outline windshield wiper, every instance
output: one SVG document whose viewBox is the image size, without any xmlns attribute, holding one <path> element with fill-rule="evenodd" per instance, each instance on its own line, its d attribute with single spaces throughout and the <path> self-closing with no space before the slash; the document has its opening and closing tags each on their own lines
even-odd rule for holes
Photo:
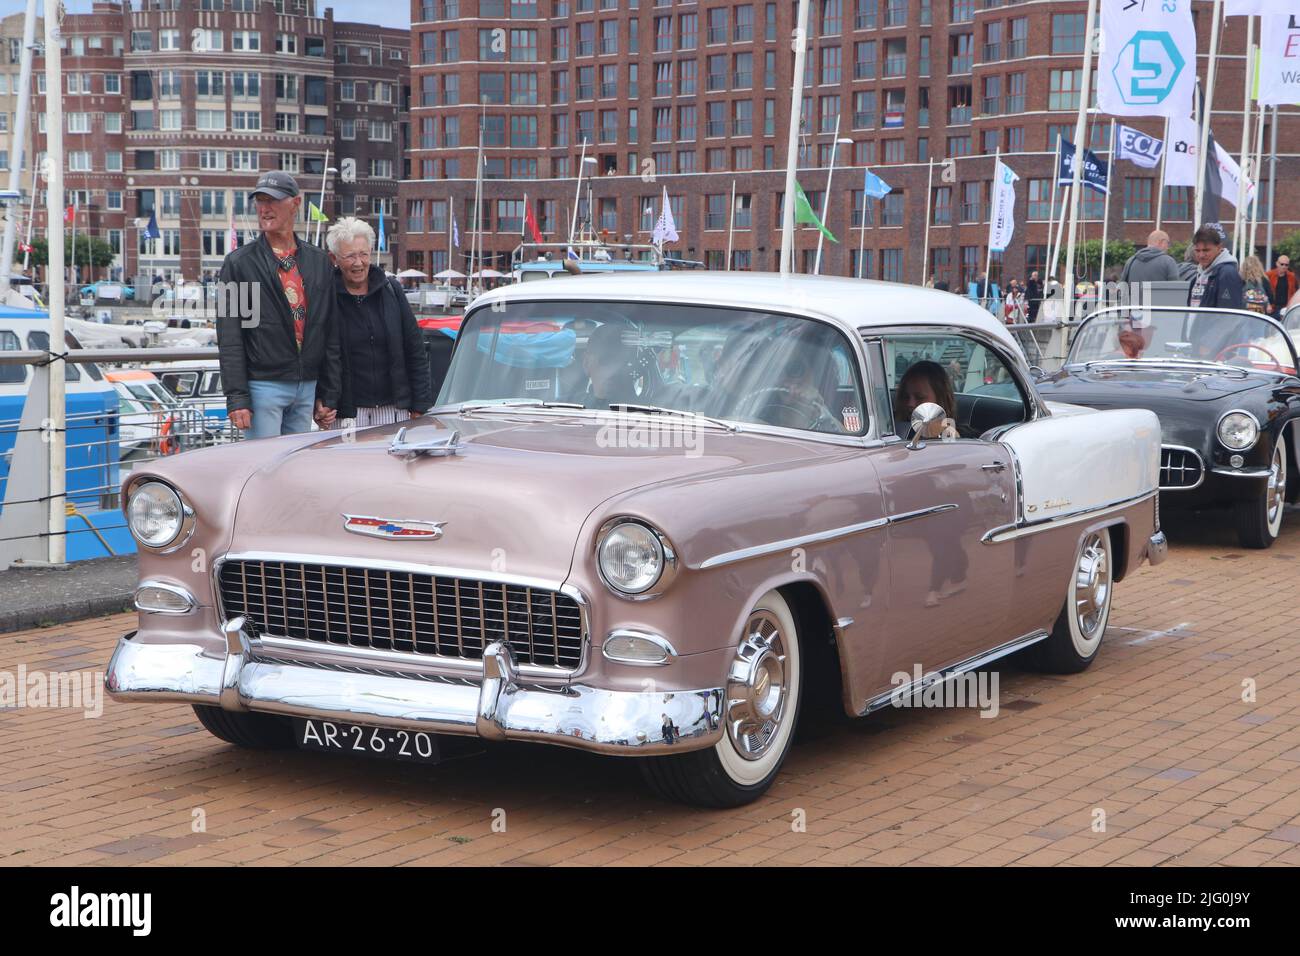
<svg viewBox="0 0 1300 956">
<path fill-rule="evenodd" d="M 718 426 L 730 432 L 739 432 L 740 428 L 735 423 L 705 415 L 696 411 L 664 407 L 646 404 L 626 403 L 610 403 L 609 410 L 637 413 L 678 415 L 698 419 Z"/>
<path fill-rule="evenodd" d="M 456 413 L 461 414 L 468 412 L 497 408 L 516 408 L 525 407 L 540 408 L 585 409 L 584 405 L 577 403 L 552 401 L 537 399 L 516 399 L 497 402 L 465 402 L 456 408 Z"/>
</svg>

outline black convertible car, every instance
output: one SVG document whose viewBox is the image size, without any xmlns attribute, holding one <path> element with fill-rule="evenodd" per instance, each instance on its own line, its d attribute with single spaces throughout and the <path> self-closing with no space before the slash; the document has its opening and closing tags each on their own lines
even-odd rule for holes
<svg viewBox="0 0 1300 956">
<path fill-rule="evenodd" d="M 1098 408 L 1147 408 L 1157 413 L 1162 427 L 1161 507 L 1200 509 L 1226 505 L 1233 508 L 1240 544 L 1250 548 L 1268 548 L 1279 535 L 1285 503 L 1300 500 L 1300 366 L 1295 345 L 1281 324 L 1263 315 L 1246 311 L 1160 307 L 1116 307 L 1096 312 L 1079 327 L 1064 367 L 1037 386 L 1044 399 Z"/>
</svg>

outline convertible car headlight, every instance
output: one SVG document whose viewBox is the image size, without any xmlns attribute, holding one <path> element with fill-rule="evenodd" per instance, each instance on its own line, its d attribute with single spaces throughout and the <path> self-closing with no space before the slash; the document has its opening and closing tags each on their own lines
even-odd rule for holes
<svg viewBox="0 0 1300 956">
<path fill-rule="evenodd" d="M 1259 424 L 1253 415 L 1244 411 L 1230 411 L 1220 418 L 1217 428 L 1217 434 L 1221 443 L 1229 449 L 1244 450 L 1253 446 L 1259 437 Z"/>
<path fill-rule="evenodd" d="M 631 520 L 616 520 L 603 530 L 598 540 L 597 551 L 599 570 L 606 584 L 616 591 L 630 595 L 644 594 L 660 581 L 669 558 L 660 535 L 645 525 Z"/>
<path fill-rule="evenodd" d="M 150 549 L 159 550 L 183 544 L 193 523 L 193 512 L 189 509 L 175 490 L 163 482 L 150 480 L 142 482 L 131 490 L 127 506 L 127 517 L 130 530 L 139 543 Z"/>
</svg>

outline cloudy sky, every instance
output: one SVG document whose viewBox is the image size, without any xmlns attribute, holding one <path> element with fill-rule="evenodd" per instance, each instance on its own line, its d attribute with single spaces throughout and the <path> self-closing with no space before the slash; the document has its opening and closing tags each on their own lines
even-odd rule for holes
<svg viewBox="0 0 1300 956">
<path fill-rule="evenodd" d="M 336 20 L 374 22 L 393 27 L 410 27 L 410 3 L 399 2 L 376 3 L 372 0 L 317 0 L 319 10 L 332 5 Z M 25 0 L 0 0 L 0 16 L 6 16 L 12 13 L 25 11 L 26 5 Z M 72 13 L 89 12 L 92 6 L 91 0 L 66 0 L 67 10 Z M 37 9 L 43 9 L 45 0 L 39 0 Z"/>
</svg>

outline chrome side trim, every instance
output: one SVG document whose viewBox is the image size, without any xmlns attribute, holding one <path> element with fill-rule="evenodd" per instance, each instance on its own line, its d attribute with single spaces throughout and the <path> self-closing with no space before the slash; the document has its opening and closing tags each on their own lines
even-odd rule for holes
<svg viewBox="0 0 1300 956">
<path fill-rule="evenodd" d="M 1020 521 L 991 529 L 980 539 L 983 544 L 991 544 L 1013 539 L 1092 518 L 1101 517 L 1158 496 L 1158 490 L 1153 490 L 1129 498 L 1086 509 L 1082 509 L 1056 516 L 1052 516 L 1029 521 Z"/>
<path fill-rule="evenodd" d="M 705 570 L 806 545 L 822 543 L 844 537 L 959 508 L 957 503 L 948 503 L 923 509 L 890 515 L 869 521 L 784 540 L 723 553 L 706 559 L 697 566 L 697 570 Z"/>
<path fill-rule="evenodd" d="M 922 677 L 920 681 L 914 680 L 868 699 L 858 715 L 862 716 L 887 706 L 892 700 L 909 698 L 934 684 L 943 682 L 963 673 L 979 669 L 992 662 L 1046 639 L 1050 635 L 1046 629 L 1038 629 L 1028 634 L 962 661 L 940 671 L 930 672 Z"/>
<path fill-rule="evenodd" d="M 1219 475 L 1248 478 L 1267 478 L 1271 476 L 1272 472 L 1270 468 L 1239 469 L 1235 469 L 1228 467 L 1215 467 L 1209 470 L 1213 473 Z"/>
<path fill-rule="evenodd" d="M 1194 456 L 1200 467 L 1200 477 L 1195 484 L 1188 486 L 1160 486 L 1160 491 L 1189 491 L 1197 488 L 1204 483 L 1205 475 L 1207 471 L 1203 457 L 1198 450 L 1187 446 L 1167 444 L 1161 446 L 1161 465 L 1159 471 L 1164 471 L 1163 461 L 1165 449 L 1188 453 Z"/>
<path fill-rule="evenodd" d="M 170 583 L 151 579 L 141 580 L 134 593 L 133 606 L 139 611 L 150 614 L 173 615 L 182 615 L 192 613 L 198 605 L 194 596 L 186 588 Z M 164 609 L 145 607 L 139 603 L 139 592 L 147 588 L 152 588 L 165 591 L 183 598 L 186 602 L 186 607 L 180 610 Z"/>
</svg>

